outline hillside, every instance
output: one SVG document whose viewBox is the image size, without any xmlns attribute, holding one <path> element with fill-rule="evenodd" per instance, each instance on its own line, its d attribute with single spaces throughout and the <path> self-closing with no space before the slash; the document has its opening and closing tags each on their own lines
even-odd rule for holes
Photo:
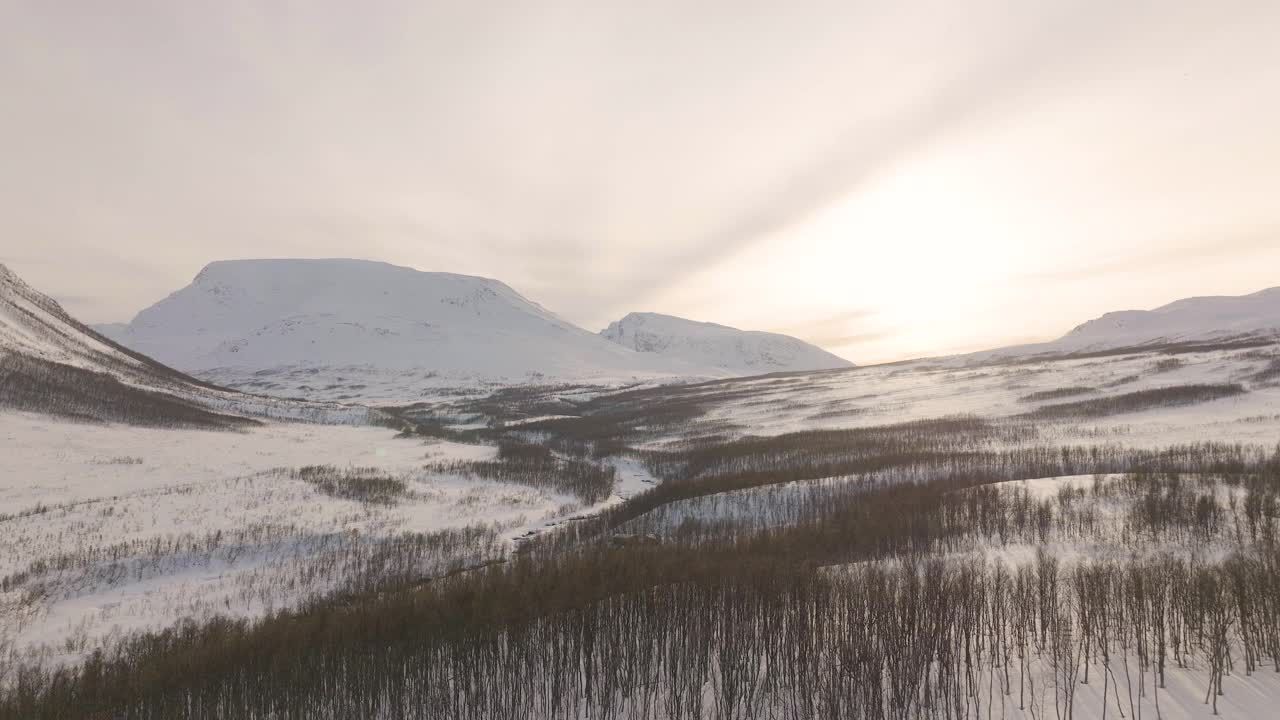
<svg viewBox="0 0 1280 720">
<path fill-rule="evenodd" d="M 243 395 L 202 382 L 118 344 L 76 320 L 55 301 L 32 288 L 8 268 L 0 264 L 0 407 L 82 419 L 157 426 L 226 428 L 254 424 L 250 416 L 344 422 L 364 421 L 369 413 L 365 409 L 282 401 Z"/>
<path fill-rule="evenodd" d="M 1241 296 L 1214 296 L 1185 298 L 1151 310 L 1130 310 L 1110 312 L 1081 324 L 1060 338 L 1049 342 L 1023 345 L 975 353 L 974 357 L 1028 356 L 1099 352 L 1118 349 L 1150 347 L 1165 345 L 1255 341 L 1260 342 L 1280 337 L 1280 286 Z"/>
<path fill-rule="evenodd" d="M 1082 324 L 1057 341 L 1062 346 L 1085 349 L 1166 342 L 1208 341 L 1244 337 L 1268 337 L 1280 335 L 1280 286 L 1244 296 L 1199 297 L 1182 299 L 1149 311 L 1137 310 L 1113 312 Z"/>
<path fill-rule="evenodd" d="M 794 337 L 773 333 L 743 330 L 708 322 L 699 322 L 657 313 L 631 313 L 602 331 L 600 336 L 638 352 L 653 354 L 746 375 L 785 371 L 799 371 L 847 368 L 854 365 L 844 359 Z"/>
</svg>

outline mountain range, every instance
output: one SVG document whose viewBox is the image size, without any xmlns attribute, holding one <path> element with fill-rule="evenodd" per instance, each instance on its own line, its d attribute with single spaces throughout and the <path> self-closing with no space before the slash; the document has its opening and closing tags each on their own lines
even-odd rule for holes
<svg viewBox="0 0 1280 720">
<path fill-rule="evenodd" d="M 130 323 L 87 327 L 0 264 L 0 403 L 13 407 L 33 406 L 39 393 L 54 394 L 70 414 L 109 420 L 121 398 L 149 392 L 147 403 L 177 403 L 161 413 L 164 422 L 178 422 L 193 409 L 238 417 L 354 418 L 350 406 L 282 402 L 278 397 L 367 402 L 409 400 L 434 390 L 524 383 L 661 382 L 852 367 L 848 361 L 795 338 L 652 313 L 631 313 L 595 334 L 566 321 L 497 280 L 446 273 L 429 273 L 377 262 L 354 260 L 241 260 L 210 263 L 188 285 L 139 313 Z M 1242 296 L 1188 298 L 1151 310 L 1114 311 L 1082 324 L 1057 340 L 976 353 L 979 358 L 1056 356 L 1181 344 L 1272 340 L 1280 336 L 1280 287 Z M 52 380 L 96 389 L 91 393 L 53 389 Z"/>
<path fill-rule="evenodd" d="M 668 318 L 659 323 L 636 322 L 634 315 L 614 324 L 627 332 L 595 334 L 566 321 L 497 280 L 447 273 L 429 272 L 364 260 L 329 259 L 325 260 L 237 260 L 209 263 L 189 285 L 139 313 L 128 325 L 99 325 L 98 330 L 120 343 L 174 367 L 235 387 L 351 399 L 394 394 L 396 385 L 464 383 L 505 383 L 586 380 L 653 380 L 671 378 L 713 378 L 787 370 L 805 370 L 849 365 L 844 361 L 796 339 Z M 645 341 L 637 345 L 634 330 L 643 326 Z"/>
</svg>

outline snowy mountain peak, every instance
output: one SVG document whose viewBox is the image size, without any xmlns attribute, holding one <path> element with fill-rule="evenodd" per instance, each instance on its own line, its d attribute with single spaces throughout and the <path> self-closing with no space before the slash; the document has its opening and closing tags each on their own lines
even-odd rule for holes
<svg viewBox="0 0 1280 720">
<path fill-rule="evenodd" d="M 380 262 L 334 259 L 330 260 L 240 260 L 209 263 L 189 285 L 143 311 L 124 329 L 102 326 L 121 341 L 176 366 L 190 370 L 224 366 L 265 367 L 283 364 L 369 364 L 400 367 L 433 366 L 437 360 L 428 345 L 453 331 L 463 332 L 483 326 L 516 335 L 536 325 L 549 332 L 571 333 L 574 328 L 497 280 L 446 273 L 428 273 Z"/>
<path fill-rule="evenodd" d="M 642 352 L 661 352 L 671 339 L 673 334 L 682 333 L 701 332 L 711 334 L 718 334 L 726 331 L 734 333 L 744 332 L 731 327 L 710 322 L 690 320 L 674 316 L 650 312 L 631 312 L 618 321 L 611 322 L 609 326 L 599 334 L 615 342 L 631 345 L 641 345 L 633 348 Z M 646 343 L 655 343 L 651 346 L 644 346 Z"/>
<path fill-rule="evenodd" d="M 632 352 L 567 322 L 497 280 L 440 272 L 426 272 L 379 262 L 337 259 L 329 260 L 241 260 L 210 263 L 187 286 L 139 313 L 127 327 L 100 326 L 100 330 L 126 345 L 177 367 L 232 386 L 280 390 L 255 384 L 264 376 L 314 374 L 288 392 L 323 393 L 329 388 L 338 396 L 366 397 L 377 383 L 408 392 L 404 374 L 447 381 L 522 382 L 548 379 L 684 377 L 717 377 L 727 373 L 673 359 Z"/>
<path fill-rule="evenodd" d="M 791 336 L 757 331 L 745 331 L 715 323 L 695 321 L 659 313 L 636 312 L 610 324 L 600 335 L 613 342 L 638 352 L 655 354 L 737 373 L 759 373 L 829 369 L 851 367 L 853 363 Z"/>
<path fill-rule="evenodd" d="M 494 295 L 520 296 L 500 281 L 482 277 L 440 272 L 424 272 L 411 268 L 378 261 L 336 258 L 332 259 L 263 259 L 214 261 L 206 265 L 191 282 L 193 286 L 215 295 L 231 290 L 237 290 L 258 296 L 274 294 L 300 293 L 313 297 L 333 297 L 335 290 L 359 292 L 371 289 L 371 282 L 383 285 L 384 296 L 407 287 L 432 287 L 443 296 L 451 292 L 487 289 Z"/>
<path fill-rule="evenodd" d="M 188 286 L 139 314 L 131 327 L 170 326 L 178 320 L 195 322 L 194 330 L 216 331 L 221 328 L 241 329 L 249 318 L 278 318 L 308 316 L 398 316 L 406 314 L 491 314 L 532 313 L 552 322 L 563 323 L 498 280 L 446 273 L 428 273 L 380 262 L 342 259 L 306 260 L 283 259 L 219 261 L 206 265 Z"/>
</svg>

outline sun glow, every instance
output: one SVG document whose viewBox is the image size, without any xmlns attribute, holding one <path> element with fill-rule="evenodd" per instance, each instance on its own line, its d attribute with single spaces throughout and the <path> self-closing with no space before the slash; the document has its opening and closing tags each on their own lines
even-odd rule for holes
<svg viewBox="0 0 1280 720">
<path fill-rule="evenodd" d="M 728 293 L 737 291 L 743 302 L 736 308 L 742 318 L 724 319 L 786 331 L 787 317 L 851 317 L 841 326 L 809 330 L 811 338 L 862 363 L 974 347 L 974 336 L 998 309 L 994 285 L 1015 274 L 1028 263 L 1028 246 L 1020 241 L 1019 214 L 1004 206 L 1017 207 L 1016 198 L 997 196 L 994 183 L 961 173 L 960 165 L 935 156 L 927 162 L 905 164 L 859 189 L 806 221 L 748 249 L 704 274 L 707 283 Z M 757 288 L 759 293 L 740 294 L 743 287 Z"/>
</svg>

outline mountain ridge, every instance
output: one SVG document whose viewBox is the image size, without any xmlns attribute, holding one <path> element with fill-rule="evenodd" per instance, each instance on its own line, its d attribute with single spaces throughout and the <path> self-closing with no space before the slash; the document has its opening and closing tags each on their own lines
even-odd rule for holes
<svg viewBox="0 0 1280 720">
<path fill-rule="evenodd" d="M 539 382 L 551 379 L 647 379 L 677 377 L 712 378 L 729 375 L 721 370 L 627 350 L 567 321 L 496 279 L 442 272 L 428 272 L 374 261 L 339 259 L 221 260 L 208 265 L 187 285 L 144 310 L 124 327 L 102 326 L 103 331 L 121 343 L 187 371 L 239 387 L 255 382 L 254 374 L 294 377 L 309 372 L 320 375 L 316 382 L 289 381 L 290 391 L 332 387 L 334 392 L 361 398 L 370 384 L 394 385 L 389 374 L 431 375 L 439 384 L 478 382 Z M 280 388 L 267 384 L 263 391 L 278 392 Z"/>
<path fill-rule="evenodd" d="M 75 319 L 55 300 L 34 289 L 4 265 L 0 263 L 0 407 L 85 420 L 165 427 L 188 427 L 230 429 L 257 424 L 256 417 L 330 422 L 366 422 L 372 415 L 365 409 L 257 397 L 235 392 L 192 377 L 118 343 Z"/>
<path fill-rule="evenodd" d="M 1086 353 L 1161 345 L 1251 341 L 1280 337 L 1280 287 L 1273 287 L 1247 294 L 1234 296 L 1224 295 L 1196 296 L 1178 299 L 1149 310 L 1124 310 L 1108 312 L 1079 324 L 1057 339 L 1045 342 L 1019 345 L 972 353 L 965 357 L 993 358 Z"/>
</svg>

